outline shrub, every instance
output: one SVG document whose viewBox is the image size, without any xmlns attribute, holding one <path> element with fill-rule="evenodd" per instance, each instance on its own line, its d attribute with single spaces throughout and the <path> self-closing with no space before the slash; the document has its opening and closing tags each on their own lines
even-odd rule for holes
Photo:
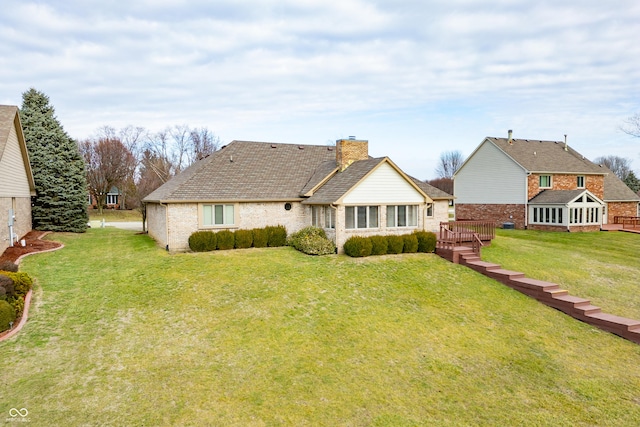
<svg viewBox="0 0 640 427">
<path fill-rule="evenodd" d="M 402 236 L 404 242 L 403 251 L 405 253 L 414 253 L 418 251 L 418 241 L 417 237 L 413 234 L 406 234 Z"/>
<path fill-rule="evenodd" d="M 33 283 L 32 279 L 27 273 L 21 272 L 14 273 L 8 272 L 4 272 L 0 274 L 6 276 L 13 280 L 14 292 L 15 296 L 24 298 L 24 297 L 32 287 Z"/>
<path fill-rule="evenodd" d="M 403 252 L 404 244 L 404 240 L 402 236 L 394 235 L 387 236 L 388 244 L 387 254 L 399 254 Z"/>
<path fill-rule="evenodd" d="M 257 228 L 252 230 L 253 244 L 254 247 L 259 248 L 263 247 L 267 247 L 268 239 L 268 233 L 266 229 L 264 228 Z"/>
<path fill-rule="evenodd" d="M 16 317 L 16 312 L 12 305 L 5 301 L 0 299 L 0 331 L 3 331 L 9 329 L 9 323 L 15 321 Z"/>
<path fill-rule="evenodd" d="M 12 296 L 14 297 L 9 297 L 6 302 L 10 304 L 14 310 L 15 314 L 16 314 L 15 318 L 17 318 L 21 316 L 24 310 L 25 301 L 23 297 L 17 296 Z"/>
<path fill-rule="evenodd" d="M 436 247 L 437 238 L 435 233 L 431 232 L 423 231 L 414 232 L 418 240 L 418 252 L 431 253 L 435 251 Z"/>
<path fill-rule="evenodd" d="M 211 251 L 215 250 L 217 246 L 217 241 L 216 234 L 211 231 L 197 231 L 192 234 L 189 238 L 189 246 L 191 250 L 196 252 Z"/>
<path fill-rule="evenodd" d="M 18 272 L 18 265 L 12 262 L 7 260 L 2 260 L 4 261 L 0 261 L 0 271 L 17 272 Z"/>
<path fill-rule="evenodd" d="M 367 237 L 357 236 L 352 236 L 345 242 L 344 246 L 344 250 L 347 255 L 353 257 L 365 257 L 371 255 L 372 249 L 372 244 L 371 239 Z"/>
<path fill-rule="evenodd" d="M 287 240 L 287 244 L 306 254 L 313 255 L 325 255 L 335 253 L 335 246 L 333 242 L 326 238 L 326 234 L 322 228 L 316 227 L 307 227 L 291 235 Z"/>
<path fill-rule="evenodd" d="M 287 236 L 286 228 L 281 225 L 276 226 L 266 226 L 268 237 L 267 245 L 270 247 L 275 247 L 286 246 Z"/>
<path fill-rule="evenodd" d="M 2 287 L 0 287 L 0 300 L 5 300 L 7 299 L 6 290 Z"/>
<path fill-rule="evenodd" d="M 4 292 L 4 294 L 9 296 L 13 295 L 15 290 L 14 287 L 14 283 L 13 279 L 4 274 L 0 274 L 0 287 Z"/>
<path fill-rule="evenodd" d="M 220 250 L 224 250 L 233 249 L 235 245 L 234 233 L 228 230 L 222 230 L 217 233 L 217 248 Z"/>
<path fill-rule="evenodd" d="M 235 248 L 241 249 L 244 248 L 251 248 L 253 241 L 252 230 L 239 229 L 234 232 Z"/>
<path fill-rule="evenodd" d="M 372 245 L 372 249 L 371 254 L 374 255 L 383 255 L 387 254 L 388 246 L 388 241 L 386 236 L 375 235 L 370 237 Z"/>
</svg>

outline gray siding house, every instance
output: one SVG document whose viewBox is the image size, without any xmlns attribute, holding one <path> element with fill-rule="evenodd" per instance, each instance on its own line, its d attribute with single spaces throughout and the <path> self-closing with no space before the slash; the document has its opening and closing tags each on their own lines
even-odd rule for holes
<svg viewBox="0 0 640 427">
<path fill-rule="evenodd" d="M 335 146 L 301 145 L 243 141 L 234 141 L 213 154 L 197 162 L 146 197 L 149 234 L 161 245 L 172 251 L 188 251 L 188 237 L 197 230 L 246 229 L 259 228 L 271 225 L 284 225 L 290 234 L 310 225 L 322 227 L 341 251 L 345 240 L 354 235 L 403 234 L 418 230 L 438 230 L 439 222 L 448 220 L 448 205 L 453 196 L 407 175 L 387 157 L 373 158 L 368 155 L 368 140 L 338 140 Z"/>
<path fill-rule="evenodd" d="M 0 106 L 0 253 L 13 244 L 30 231 L 32 226 L 31 205 L 31 196 L 35 196 L 35 187 L 17 106 Z"/>
</svg>

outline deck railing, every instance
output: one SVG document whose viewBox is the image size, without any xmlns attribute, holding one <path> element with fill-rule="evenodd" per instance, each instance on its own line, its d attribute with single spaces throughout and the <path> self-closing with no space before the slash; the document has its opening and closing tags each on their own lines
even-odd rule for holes
<svg viewBox="0 0 640 427">
<path fill-rule="evenodd" d="M 614 224 L 621 224 L 623 227 L 623 229 L 631 229 L 640 228 L 640 217 L 635 216 L 615 216 L 614 219 Z"/>
<path fill-rule="evenodd" d="M 474 252 L 479 252 L 483 242 L 488 242 L 495 238 L 495 223 L 490 221 L 453 221 L 449 222 L 440 222 L 440 235 L 438 240 L 440 245 L 443 249 L 452 249 L 457 246 L 470 245 L 474 250 Z"/>
</svg>

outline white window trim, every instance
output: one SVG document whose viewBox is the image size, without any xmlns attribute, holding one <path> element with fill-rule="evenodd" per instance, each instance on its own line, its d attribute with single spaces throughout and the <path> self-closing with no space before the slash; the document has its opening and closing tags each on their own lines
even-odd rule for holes
<svg viewBox="0 0 640 427">
<path fill-rule="evenodd" d="M 200 203 L 198 206 L 198 216 L 199 228 L 206 229 L 221 229 L 238 228 L 239 208 L 239 204 L 235 203 Z M 233 211 L 234 211 L 232 224 L 215 224 L 215 206 L 219 205 L 223 206 L 223 221 L 224 223 L 226 212 L 225 206 L 233 206 Z M 213 224 L 204 224 L 204 206 L 212 206 L 212 216 Z"/>
<path fill-rule="evenodd" d="M 576 184 L 578 189 L 582 189 L 586 188 L 586 179 L 584 175 L 578 175 L 576 178 Z M 581 179 L 582 181 L 582 185 L 579 185 L 579 180 Z"/>
<path fill-rule="evenodd" d="M 381 206 L 375 205 L 352 205 L 348 206 L 345 206 L 345 230 L 366 230 L 379 229 L 380 227 Z M 358 227 L 358 214 L 357 209 L 363 207 L 365 208 L 366 216 L 366 227 Z M 347 226 L 347 209 L 354 209 L 354 227 L 352 228 Z M 371 209 L 369 209 L 373 207 L 377 208 L 377 223 L 378 225 L 374 227 L 370 226 L 371 222 L 370 215 Z"/>
<path fill-rule="evenodd" d="M 544 189 L 549 189 L 553 187 L 553 176 L 549 174 L 540 174 L 538 180 L 539 184 L 539 188 Z M 541 183 L 542 177 L 549 177 L 549 185 L 547 186 L 543 186 Z"/>
<path fill-rule="evenodd" d="M 410 204 L 406 205 L 388 205 L 384 208 L 387 214 L 386 225 L 387 228 L 398 228 L 402 229 L 411 228 L 417 228 L 419 225 L 419 205 L 414 204 Z M 398 206 L 402 206 L 406 208 L 406 225 L 398 225 Z M 409 208 L 414 207 L 416 208 L 415 217 L 416 225 L 409 225 Z M 394 208 L 393 225 L 389 225 L 388 208 Z"/>
</svg>

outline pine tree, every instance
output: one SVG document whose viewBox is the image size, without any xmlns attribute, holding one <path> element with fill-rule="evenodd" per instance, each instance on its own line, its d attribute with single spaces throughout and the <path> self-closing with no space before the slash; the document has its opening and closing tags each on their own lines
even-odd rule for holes
<svg viewBox="0 0 640 427">
<path fill-rule="evenodd" d="M 33 199 L 32 207 L 33 229 L 40 230 L 82 232 L 86 231 L 88 219 L 87 211 L 88 197 L 84 163 L 76 142 L 68 136 L 54 114 L 54 109 L 49 103 L 49 98 L 43 93 L 32 88 L 23 94 L 23 101 L 20 115 L 33 173 L 37 195 Z"/>
</svg>

